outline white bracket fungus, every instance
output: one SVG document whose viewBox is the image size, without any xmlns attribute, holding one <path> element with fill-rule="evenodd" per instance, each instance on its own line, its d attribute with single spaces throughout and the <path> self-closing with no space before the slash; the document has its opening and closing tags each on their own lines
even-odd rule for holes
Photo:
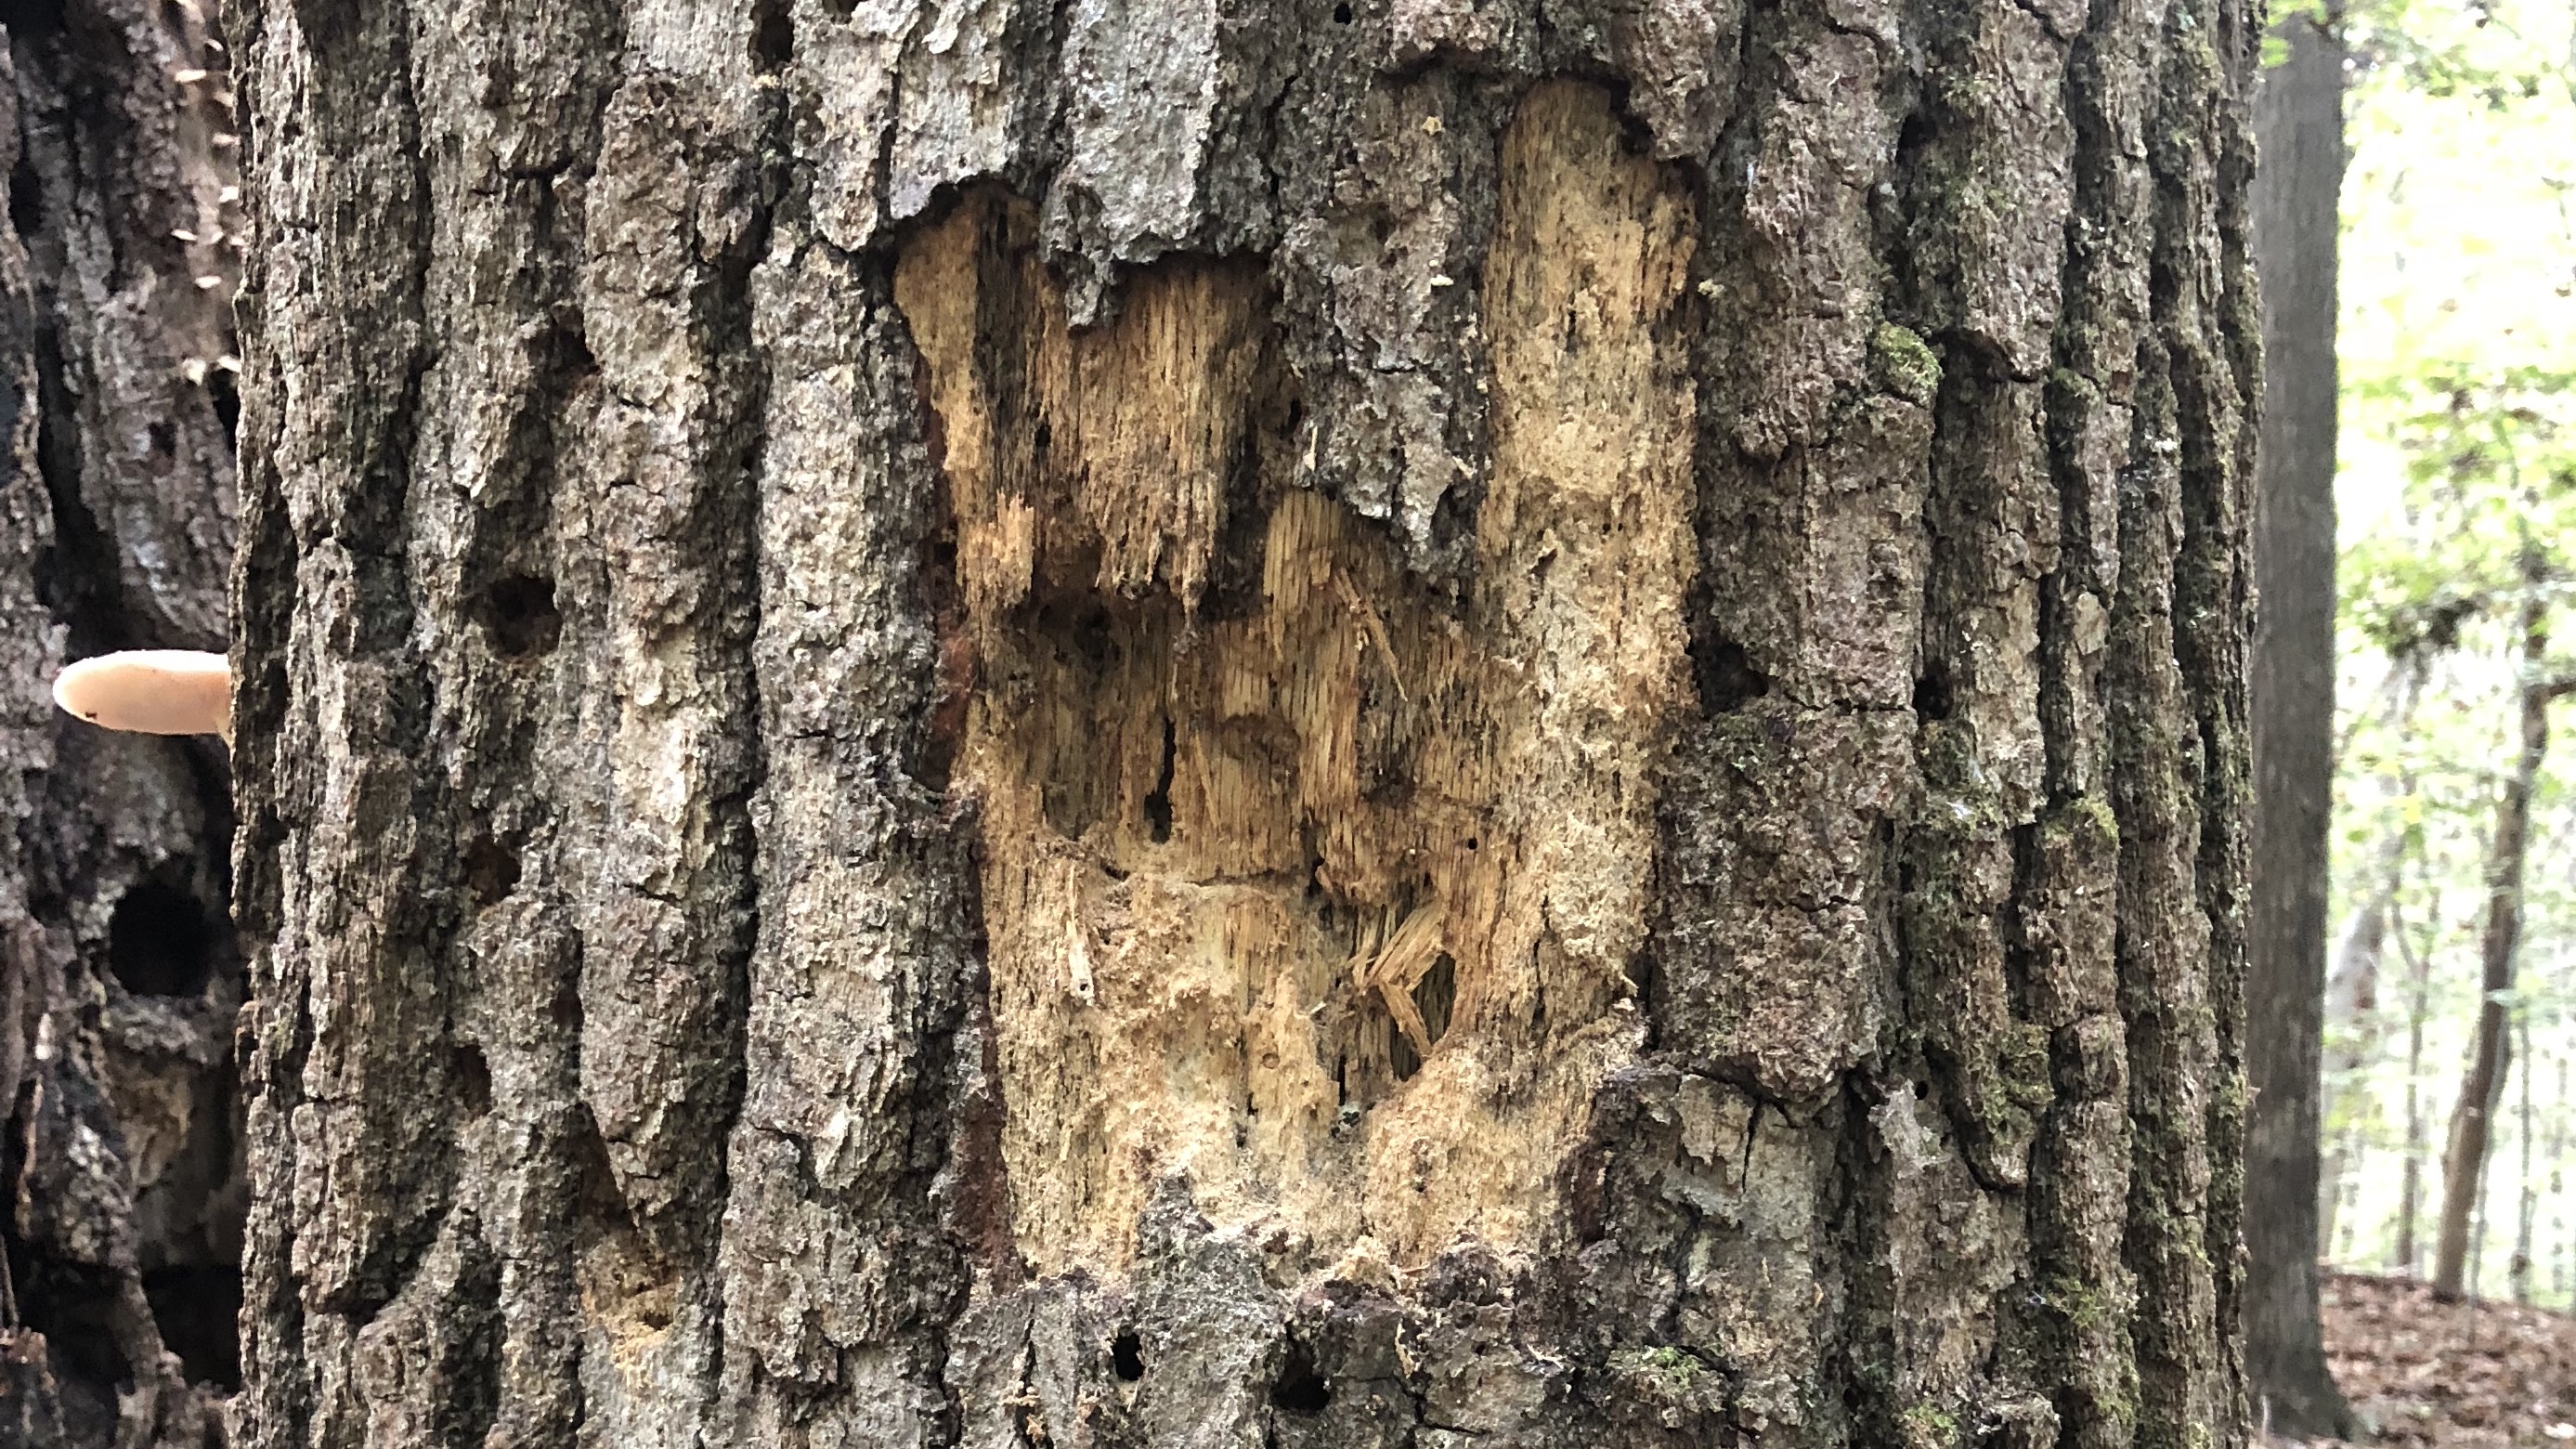
<svg viewBox="0 0 2576 1449">
<path fill-rule="evenodd" d="M 110 730 L 164 735 L 216 734 L 229 743 L 230 673 L 225 654 L 170 649 L 117 652 L 80 661 L 65 668 L 52 685 L 55 701 L 66 712 Z"/>
</svg>

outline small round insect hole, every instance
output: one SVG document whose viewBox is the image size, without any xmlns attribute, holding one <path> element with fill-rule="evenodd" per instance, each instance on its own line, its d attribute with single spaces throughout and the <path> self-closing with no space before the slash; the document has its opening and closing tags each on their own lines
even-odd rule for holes
<svg viewBox="0 0 2576 1449">
<path fill-rule="evenodd" d="M 495 653 L 511 659 L 535 658 L 553 650 L 560 639 L 561 623 L 552 580 L 527 574 L 514 574 L 496 581 L 486 592 L 477 614 Z"/>
<path fill-rule="evenodd" d="M 494 904 L 508 896 L 518 884 L 522 871 L 519 854 L 503 842 L 486 835 L 477 837 L 467 846 L 462 859 L 464 880 L 474 905 L 479 908 Z"/>
<path fill-rule="evenodd" d="M 492 1078 L 487 1059 L 479 1047 L 467 1042 L 454 1047 L 450 1075 L 459 1104 L 469 1118 L 478 1119 L 488 1114 L 492 1105 Z"/>
</svg>

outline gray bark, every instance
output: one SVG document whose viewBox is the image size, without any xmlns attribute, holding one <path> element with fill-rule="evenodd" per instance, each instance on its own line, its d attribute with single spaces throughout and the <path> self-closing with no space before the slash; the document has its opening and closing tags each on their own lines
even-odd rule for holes
<svg viewBox="0 0 2576 1449">
<path fill-rule="evenodd" d="M 239 1373 L 234 1328 L 246 1180 L 236 1135 L 231 1037 L 244 975 L 226 918 L 231 817 L 225 759 L 216 744 L 109 735 L 56 714 L 46 682 L 64 660 L 123 646 L 222 648 L 234 521 L 229 415 L 232 253 L 220 240 L 234 168 L 222 79 L 180 84 L 176 72 L 219 65 L 204 15 L 144 0 L 72 0 L 10 9 L 0 84 L 0 176 L 6 176 L 7 222 L 0 249 L 0 802 L 0 1114 L 6 1116 L 7 1212 L 0 1215 L 9 1291 L 0 1298 L 0 1441 L 25 1446 L 198 1446 L 224 1442 L 221 1403 Z"/>
<path fill-rule="evenodd" d="M 252 194 L 237 671 L 238 908 L 251 951 L 245 1439 L 260 1446 L 563 1444 L 2237 1444 L 2237 1322 L 2247 775 L 2243 629 L 2256 341 L 2244 209 L 2254 17 L 2227 0 L 2137 6 L 1649 3 L 950 4 L 264 1 L 241 8 Z"/>
<path fill-rule="evenodd" d="M 2280 25 L 2288 59 L 2264 75 L 2254 114 L 2261 164 L 2253 188 L 2255 255 L 2263 293 L 2265 388 L 2253 555 L 2261 608 L 2253 644 L 2254 850 L 2247 988 L 2249 1074 L 2255 1094 L 2246 1165 L 2246 1366 L 2265 1421 L 2278 1432 L 2305 1437 L 2348 1437 L 2354 1425 L 2325 1365 L 2318 1320 L 2320 1039 L 2325 980 L 2335 658 L 2334 513 L 2338 200 L 2345 159 L 2342 131 L 2343 50 L 2335 35 L 2303 15 Z"/>
</svg>

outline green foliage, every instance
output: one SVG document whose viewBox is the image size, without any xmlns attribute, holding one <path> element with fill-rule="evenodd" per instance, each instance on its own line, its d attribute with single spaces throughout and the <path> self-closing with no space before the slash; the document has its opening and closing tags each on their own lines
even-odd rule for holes
<svg viewBox="0 0 2576 1449">
<path fill-rule="evenodd" d="M 2293 23 L 2337 29 L 2358 70 L 2390 74 L 2411 92 L 2435 100 L 2467 99 L 2499 111 L 2538 97 L 2545 87 L 2576 84 L 2576 67 L 2563 50 L 2555 52 L 2518 25 L 2517 7 L 2491 0 L 2285 0 L 2269 10 L 2274 29 L 2264 40 L 2263 64 L 2269 68 L 2285 62 L 2289 50 L 2280 32 Z"/>
<path fill-rule="evenodd" d="M 2530 587 L 2522 578 L 2524 550 L 2538 550 L 2553 594 L 2566 570 L 2565 542 L 2576 503 L 2576 376 L 2531 366 L 2507 366 L 2479 375 L 2468 364 L 2444 361 L 2416 373 L 2355 384 L 2350 395 L 2379 414 L 2379 424 L 2404 466 L 2405 527 L 2350 539 L 2343 552 L 2343 623 L 2390 658 L 2459 647 L 2462 626 Z"/>
</svg>

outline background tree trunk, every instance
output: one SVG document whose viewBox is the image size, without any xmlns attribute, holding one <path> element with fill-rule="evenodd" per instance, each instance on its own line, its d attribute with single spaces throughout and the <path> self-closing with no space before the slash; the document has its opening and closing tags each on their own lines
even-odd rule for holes
<svg viewBox="0 0 2576 1449">
<path fill-rule="evenodd" d="M 234 529 L 230 358 L 234 157 L 225 81 L 177 77 L 223 65 L 208 16 L 190 5 L 138 0 L 9 6 L 0 85 L 0 165 L 7 201 L 0 270 L 0 713 L 0 1094 L 8 1207 L 0 1216 L 0 1442 L 33 1446 L 199 1446 L 224 1442 L 219 1403 L 238 1377 L 235 1326 L 246 1180 L 237 1146 L 231 1038 L 245 978 L 226 918 L 232 821 L 226 763 L 216 743 L 109 735 L 56 714 L 46 683 L 64 660 L 124 646 L 222 648 Z"/>
<path fill-rule="evenodd" d="M 2408 968 L 2407 1014 L 2408 1034 L 2405 1109 L 2406 1121 L 2399 1204 L 2391 1262 L 2397 1271 L 2410 1276 L 2421 1276 L 2422 1260 L 2418 1242 L 2418 1223 L 2423 1201 L 2424 1162 L 2429 1139 L 2421 1090 L 2425 1030 L 2430 1013 L 2430 972 L 2432 952 L 2439 937 L 2438 920 L 2425 923 L 2420 950 L 2411 944 L 2407 924 L 2391 904 L 2392 933 Z M 2438 901 L 2428 889 L 2427 911 L 2438 910 Z"/>
<path fill-rule="evenodd" d="M 2569 1096 L 2569 1060 L 2563 1052 L 2554 1060 L 2556 1088 L 2550 1109 L 2545 1159 L 2547 1164 L 2546 1192 L 2550 1206 L 2550 1299 L 2563 1306 L 2568 1303 L 2570 1289 L 2566 1273 L 2566 1224 L 2564 1216 L 2564 1164 Z"/>
<path fill-rule="evenodd" d="M 2462 1292 L 2471 1250 L 2470 1221 L 2482 1194 L 2490 1130 L 2509 1066 L 2508 1024 L 2521 929 L 2531 803 L 2548 745 L 2549 709 L 2561 686 L 2548 675 L 2547 616 L 2537 551 L 2526 546 L 2524 569 L 2525 601 L 2521 609 L 2516 761 L 2501 783 L 2488 851 L 2486 916 L 2482 926 L 2480 1005 L 2447 1140 L 2433 1282 L 2435 1292 L 2455 1297 Z"/>
<path fill-rule="evenodd" d="M 2390 1023 L 2380 1012 L 2380 981 L 2392 935 L 2401 957 L 2412 963 L 2400 912 L 2407 862 L 2420 845 L 2420 826 L 2409 818 L 2417 787 L 2412 769 L 2402 765 L 2381 777 L 2382 809 L 2395 812 L 2385 822 L 2375 889 L 2354 910 L 2338 943 L 2325 988 L 2321 1022 L 2319 1133 L 2323 1150 L 2317 1194 L 2320 1257 L 2336 1249 L 2340 1203 L 2359 1194 L 2360 1181 L 2346 1178 L 2347 1158 L 2358 1160 L 2378 1113 L 2366 1089 L 2353 1106 L 2342 1097 L 2379 1058 Z M 2411 728 L 2429 669 L 2425 656 L 2410 653 L 2394 661 L 2386 688 L 2388 721 L 2401 732 Z M 2409 1062 L 2406 1150 L 2410 1170 L 2421 1141 L 2412 1074 L 2420 1064 L 2423 1002 L 2414 975 L 2409 971 Z M 2400 1236 L 2411 1239 L 2412 1185 L 2402 1190 Z M 2343 1261 L 2356 1261 L 2349 1245 L 2356 1227 L 2345 1220 Z"/>
<path fill-rule="evenodd" d="M 2318 1320 L 2320 1027 L 2325 984 L 2334 713 L 2336 370 L 2338 199 L 2346 160 L 2342 132 L 2343 52 L 2338 37 L 2305 15 L 2281 24 L 2288 58 L 2265 74 L 2254 111 L 2261 164 L 2253 188 L 2254 233 L 2264 308 L 2264 405 L 2253 553 L 2261 607 L 2253 644 L 2254 848 L 2248 966 L 2248 1068 L 2255 1094 L 2246 1165 L 2246 1364 L 2265 1419 L 2277 1432 L 2303 1437 L 2347 1437 L 2354 1423 L 2325 1365 Z"/>
<path fill-rule="evenodd" d="M 2350 1110 L 2341 1085 L 2351 1082 L 2377 1055 L 2381 1030 L 2377 998 L 2397 892 L 2401 889 L 2409 831 L 2401 822 L 2391 826 L 2382 845 L 2378 886 L 2353 912 L 2336 945 L 2325 981 L 2320 1014 L 2318 1134 L 2321 1151 L 2316 1198 L 2318 1256 L 2323 1256 L 2336 1242 L 2338 1211 L 2346 1183 L 2347 1156 L 2357 1155 L 2362 1114 Z"/>
<path fill-rule="evenodd" d="M 254 1445 L 1454 1444 L 2238 1443 L 2248 477 L 2256 343 L 2244 204 L 2253 18 L 2239 5 L 1280 4 L 395 3 L 245 5 L 251 152 L 236 868 L 254 981 L 245 1431 Z"/>
<path fill-rule="evenodd" d="M 2537 1063 L 2532 1050 L 2528 1005 L 2516 1008 L 2512 1027 L 2518 1039 L 2520 1061 L 2517 1131 L 2520 1158 L 2517 1185 L 2517 1216 L 2515 1246 L 2510 1262 L 2510 1291 L 2516 1304 L 2531 1303 L 2531 1276 L 2534 1222 L 2537 1200 L 2537 1183 L 2533 1173 L 2533 1144 L 2534 1120 L 2531 1079 Z"/>
</svg>

